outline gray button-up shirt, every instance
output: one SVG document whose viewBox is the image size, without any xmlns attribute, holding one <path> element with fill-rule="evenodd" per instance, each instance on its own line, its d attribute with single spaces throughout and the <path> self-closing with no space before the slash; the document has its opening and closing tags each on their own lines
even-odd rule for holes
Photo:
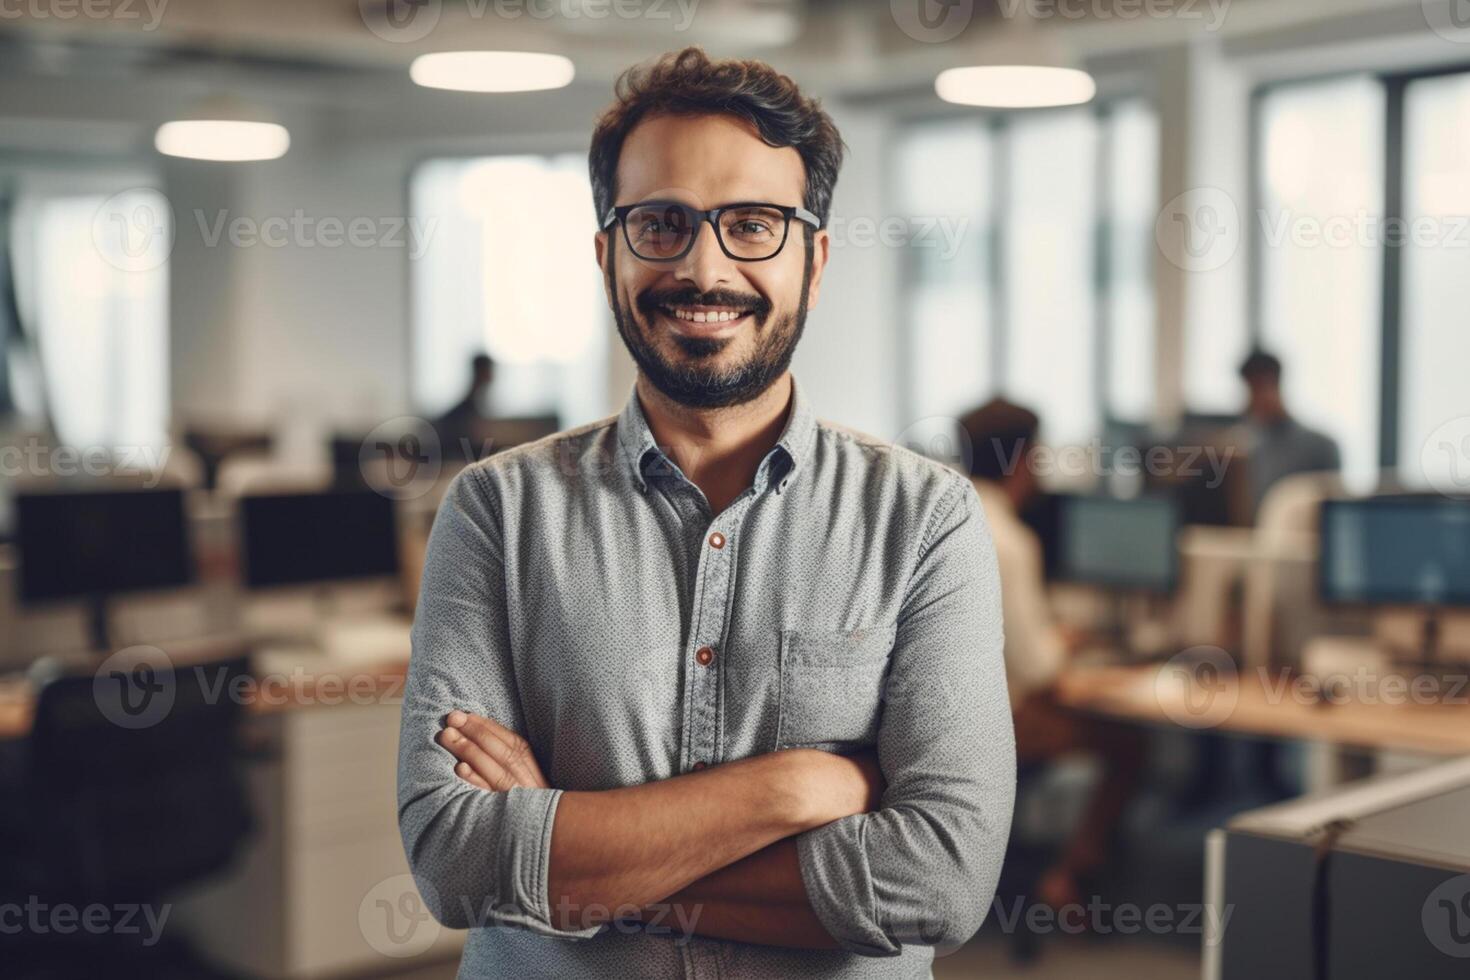
<svg viewBox="0 0 1470 980">
<path fill-rule="evenodd" d="M 718 515 L 654 441 L 635 392 L 620 415 L 496 455 L 455 477 L 432 530 L 414 629 L 399 756 L 399 820 L 409 861 L 427 901 L 446 925 L 471 929 L 459 974 L 471 977 L 928 977 L 934 951 L 964 941 L 980 926 L 992 898 L 1008 835 L 1014 792 L 1014 743 L 1003 664 L 1000 586 L 992 541 L 970 481 L 905 449 L 818 420 L 796 383 L 786 428 L 746 491 Z M 616 923 L 574 932 L 558 931 L 547 893 L 550 839 L 560 793 L 640 784 L 795 745 L 839 751 L 875 746 L 887 784 L 880 810 L 830 823 L 797 838 L 801 873 L 812 908 L 843 949 L 798 950 L 669 935 Z M 433 741 L 445 714 L 456 707 L 492 717 L 525 735 L 553 789 L 479 790 L 454 776 L 451 756 Z"/>
</svg>

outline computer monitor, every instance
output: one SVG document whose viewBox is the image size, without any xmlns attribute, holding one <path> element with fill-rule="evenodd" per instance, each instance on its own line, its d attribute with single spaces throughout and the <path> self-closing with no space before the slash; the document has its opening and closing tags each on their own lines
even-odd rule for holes
<svg viewBox="0 0 1470 980">
<path fill-rule="evenodd" d="M 16 543 L 19 554 L 18 595 L 25 604 L 82 599 L 89 603 L 89 633 L 95 650 L 109 649 L 105 604 L 110 595 L 186 586 L 195 579 L 182 489 L 137 489 L 20 492 L 15 498 Z"/>
<path fill-rule="evenodd" d="M 19 593 L 22 602 L 37 603 L 183 586 L 194 580 L 183 494 L 179 489 L 89 490 L 18 494 L 15 499 L 17 543 L 20 556 Z"/>
<path fill-rule="evenodd" d="M 1326 603 L 1389 606 L 1470 606 L 1470 498 L 1413 495 L 1324 501 L 1320 514 L 1319 595 Z"/>
<path fill-rule="evenodd" d="M 323 492 L 243 496 L 239 502 L 245 584 L 253 589 L 396 576 L 400 573 L 395 501 L 369 489 L 337 489 Z"/>
<path fill-rule="evenodd" d="M 1128 499 L 1093 496 L 1069 496 L 1062 499 L 1059 510 L 1057 577 L 1064 580 L 1126 591 L 1162 594 L 1173 591 L 1178 577 L 1178 554 L 1176 538 L 1180 524 L 1179 505 L 1174 499 L 1162 496 L 1144 496 Z"/>
</svg>

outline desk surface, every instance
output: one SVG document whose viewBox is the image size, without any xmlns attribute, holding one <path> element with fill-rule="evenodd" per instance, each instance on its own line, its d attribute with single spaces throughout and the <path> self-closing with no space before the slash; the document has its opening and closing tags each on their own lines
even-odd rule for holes
<svg viewBox="0 0 1470 980">
<path fill-rule="evenodd" d="M 1321 742 L 1372 749 L 1394 749 L 1446 755 L 1470 755 L 1470 686 L 1457 692 L 1451 683 L 1442 688 L 1457 703 L 1412 703 L 1413 697 L 1386 689 L 1359 699 L 1329 704 L 1314 700 L 1308 684 L 1277 674 L 1263 675 L 1258 672 L 1204 674 L 1191 681 L 1192 673 L 1169 665 L 1073 667 L 1059 678 L 1058 701 L 1071 709 L 1111 718 L 1202 731 L 1214 731 Z"/>
<path fill-rule="evenodd" d="M 372 664 L 344 664 L 320 663 L 297 670 L 256 674 L 256 682 L 243 692 L 242 701 L 250 713 L 260 715 L 310 708 L 327 708 L 347 704 L 379 704 L 400 698 L 408 665 L 405 659 Z M 20 738 L 28 734 L 32 721 L 35 692 L 30 680 L 20 677 L 0 681 L 0 739 Z"/>
<path fill-rule="evenodd" d="M 1193 684 L 1179 671 L 1156 665 L 1139 666 L 1077 666 L 1063 672 L 1058 683 L 1058 701 L 1067 708 L 1112 718 L 1200 731 L 1215 731 L 1448 755 L 1470 755 L 1470 688 L 1459 692 L 1460 703 L 1442 704 L 1393 703 L 1408 700 L 1383 697 L 1377 702 L 1315 703 L 1287 680 L 1250 673 Z M 327 665 L 276 675 L 245 698 L 249 711 L 261 714 L 400 696 L 407 662 L 395 661 L 375 664 Z M 0 738 L 22 737 L 29 731 L 35 691 L 25 679 L 0 682 Z"/>
</svg>

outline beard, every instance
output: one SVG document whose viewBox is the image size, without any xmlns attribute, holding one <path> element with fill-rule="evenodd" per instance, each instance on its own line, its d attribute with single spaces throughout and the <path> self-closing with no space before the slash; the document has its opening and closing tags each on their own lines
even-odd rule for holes
<svg viewBox="0 0 1470 980">
<path fill-rule="evenodd" d="M 617 330 L 637 366 L 659 392 L 677 404 L 700 409 L 729 407 L 749 402 L 767 390 L 788 368 L 805 326 L 808 289 L 813 271 L 812 250 L 808 245 L 800 295 L 795 312 L 775 315 L 771 302 L 760 296 L 721 289 L 705 292 L 689 287 L 681 289 L 645 290 L 634 299 L 635 311 L 623 305 L 615 288 L 614 261 L 617 235 L 610 235 L 606 267 Z M 737 338 L 686 337 L 675 333 L 670 337 L 684 357 L 676 363 L 664 355 L 653 341 L 653 318 L 660 308 L 681 305 L 729 306 L 749 310 L 755 337 L 754 350 L 742 364 L 715 367 L 715 358 Z"/>
</svg>

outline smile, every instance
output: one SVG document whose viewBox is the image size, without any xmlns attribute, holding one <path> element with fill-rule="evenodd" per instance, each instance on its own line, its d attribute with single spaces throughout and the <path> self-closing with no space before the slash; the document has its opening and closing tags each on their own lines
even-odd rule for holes
<svg viewBox="0 0 1470 980">
<path fill-rule="evenodd" d="M 728 323 L 738 320 L 747 315 L 750 311 L 724 307 L 688 306 L 677 306 L 675 307 L 659 307 L 660 311 L 673 318 L 692 323 Z"/>
</svg>

